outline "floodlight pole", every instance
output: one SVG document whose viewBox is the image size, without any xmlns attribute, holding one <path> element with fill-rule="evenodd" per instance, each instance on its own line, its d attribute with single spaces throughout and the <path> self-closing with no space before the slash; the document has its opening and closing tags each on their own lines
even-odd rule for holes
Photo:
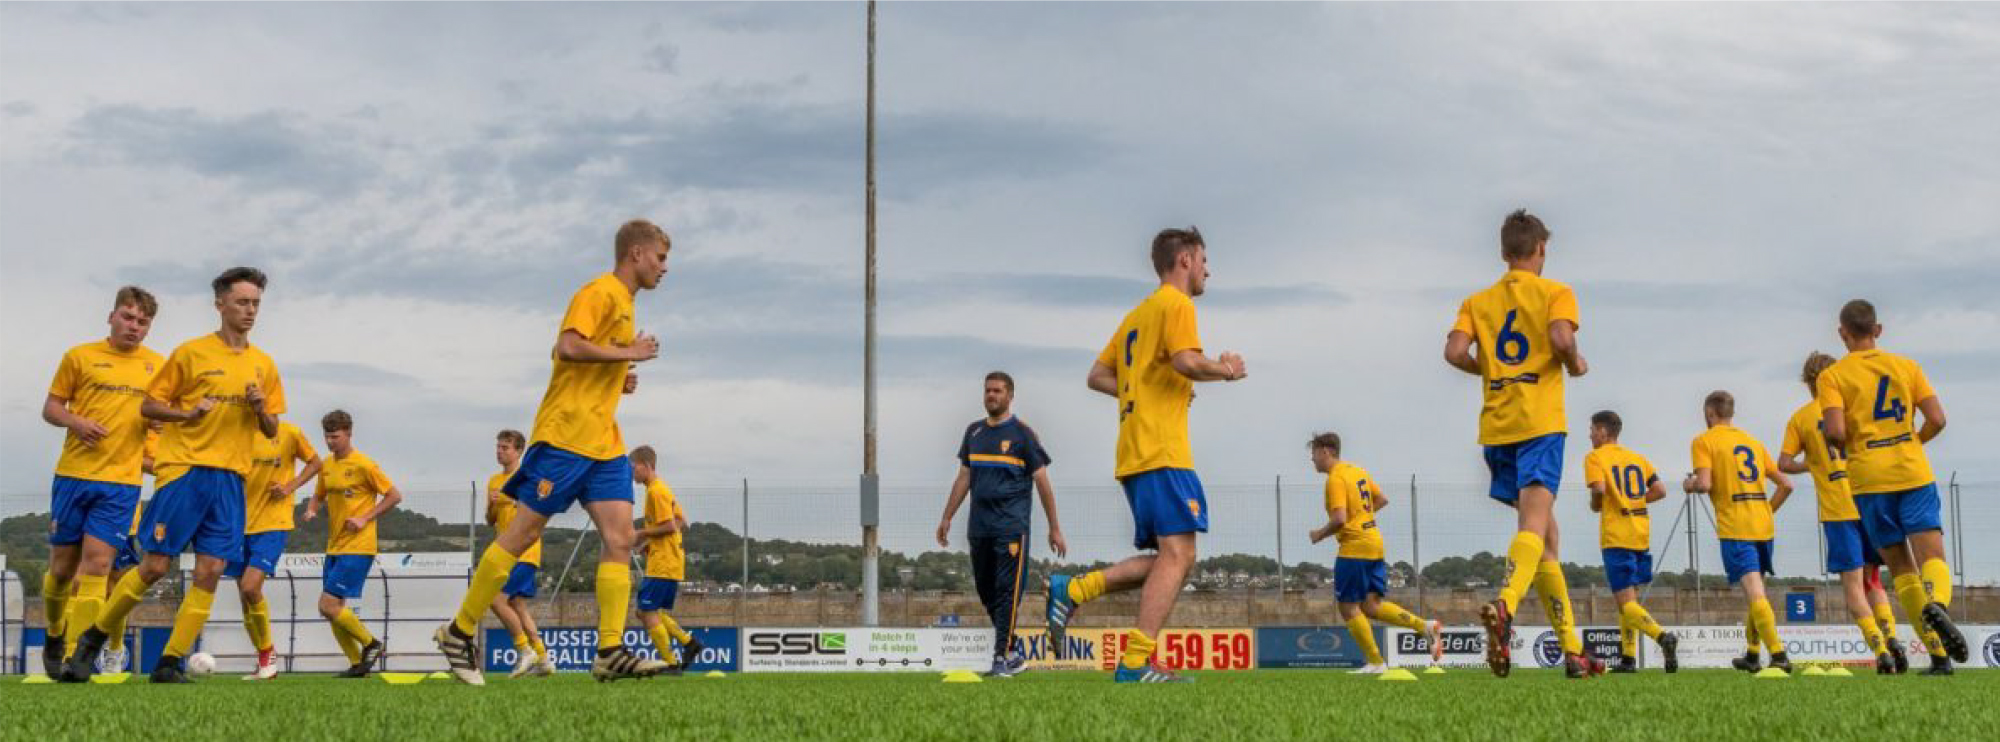
<svg viewBox="0 0 2000 742">
<path fill-rule="evenodd" d="M 871 627 L 879 625 L 879 477 L 877 467 L 876 331 L 876 192 L 875 169 L 875 98 L 876 2 L 870 0 L 867 7 L 866 139 L 865 150 L 865 279 L 863 472 L 860 483 L 860 519 L 863 531 L 861 624 Z"/>
</svg>

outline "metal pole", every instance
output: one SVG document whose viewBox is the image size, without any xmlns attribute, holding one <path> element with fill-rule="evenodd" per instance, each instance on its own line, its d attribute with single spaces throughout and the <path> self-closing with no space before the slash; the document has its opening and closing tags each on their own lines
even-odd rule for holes
<svg viewBox="0 0 2000 742">
<path fill-rule="evenodd" d="M 865 174 L 865 280 L 863 473 L 860 486 L 861 524 L 863 529 L 861 622 L 865 626 L 879 626 L 879 546 L 878 541 L 879 511 L 879 479 L 877 469 L 876 332 L 876 239 L 875 114 L 876 2 L 870 0 L 867 7 L 867 56 Z"/>
<path fill-rule="evenodd" d="M 1418 609 L 1421 614 L 1426 610 L 1424 583 L 1421 576 L 1422 564 L 1420 553 L 1418 505 L 1418 490 L 1416 482 L 1416 474 L 1411 474 L 1409 489 L 1410 499 L 1409 510 L 1411 514 L 1412 554 L 1413 579 L 1418 593 Z"/>
<path fill-rule="evenodd" d="M 1283 548 L 1284 522 L 1282 511 L 1282 475 L 1274 477 L 1274 502 L 1276 506 L 1275 528 L 1277 540 L 1278 591 L 1282 601 L 1286 583 L 1285 572 L 1285 561 Z"/>
<path fill-rule="evenodd" d="M 742 564 L 740 588 L 738 594 L 738 607 L 737 624 L 744 627 L 747 616 L 747 596 L 749 588 L 750 560 L 750 543 L 749 489 L 746 477 L 742 482 L 742 529 L 741 540 Z"/>
<path fill-rule="evenodd" d="M 1689 568 L 1693 574 L 1697 622 L 1705 621 L 1702 605 L 1701 580 L 1696 542 L 1696 525 L 1694 516 L 1695 500 L 1695 495 L 1687 494 L 1685 502 L 1687 521 L 1687 543 L 1689 554 Z"/>
<path fill-rule="evenodd" d="M 469 483 L 471 494 L 469 505 L 468 528 L 468 554 L 474 564 L 478 563 L 479 557 L 477 550 L 476 524 L 479 520 L 479 495 L 478 484 L 475 479 Z"/>
<path fill-rule="evenodd" d="M 1955 470 L 1951 475 L 1948 488 L 1950 499 L 1950 517 L 1949 521 L 1952 546 L 1950 550 L 1952 555 L 1951 563 L 1956 569 L 1956 583 L 1961 585 L 1966 584 L 1965 562 L 1962 551 L 1963 545 L 1960 508 L 1961 500 L 1960 486 L 1957 481 L 1957 474 Z"/>
</svg>

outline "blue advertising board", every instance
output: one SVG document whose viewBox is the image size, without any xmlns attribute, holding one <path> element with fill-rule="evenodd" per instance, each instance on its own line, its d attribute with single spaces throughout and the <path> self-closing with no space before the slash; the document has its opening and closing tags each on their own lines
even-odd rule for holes
<svg viewBox="0 0 2000 742">
<path fill-rule="evenodd" d="M 590 669 L 597 647 L 597 632 L 595 628 L 543 627 L 540 633 L 558 670 L 565 672 L 585 672 Z M 740 670 L 738 629 L 733 627 L 717 628 L 690 628 L 689 632 L 703 645 L 703 651 L 688 670 L 695 672 L 717 670 L 735 672 Z M 485 631 L 485 671 L 490 672 L 505 672 L 512 669 L 517 659 L 517 651 L 507 630 L 503 628 L 490 628 Z M 634 627 L 627 630 L 624 636 L 625 645 L 648 657 L 660 656 L 647 631 Z M 681 649 L 677 641 L 674 647 L 674 658 L 678 658 Z"/>
<path fill-rule="evenodd" d="M 1813 623 L 1816 618 L 1816 593 L 1812 592 L 1803 591 L 1787 593 L 1784 600 L 1786 622 L 1791 623 Z"/>
<path fill-rule="evenodd" d="M 1365 661 L 1361 650 L 1344 626 L 1315 626 L 1311 627 L 1265 627 L 1256 629 L 1255 642 L 1258 668 L 1359 668 Z M 1384 631 L 1376 626 L 1373 633 L 1378 646 L 1382 646 Z"/>
<path fill-rule="evenodd" d="M 141 627 L 128 630 L 126 644 L 128 651 L 135 646 L 140 649 L 140 654 L 128 655 L 126 671 L 150 674 L 171 635 L 171 627 Z M 22 670 L 29 674 L 40 674 L 43 668 L 41 654 L 46 642 L 46 629 L 42 627 L 27 627 L 22 629 L 23 657 L 25 661 Z M 196 650 L 201 648 L 197 639 Z"/>
</svg>

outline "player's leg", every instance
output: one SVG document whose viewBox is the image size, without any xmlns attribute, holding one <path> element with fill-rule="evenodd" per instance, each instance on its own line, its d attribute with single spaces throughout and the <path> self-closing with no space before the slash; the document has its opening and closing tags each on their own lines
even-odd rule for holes
<svg viewBox="0 0 2000 742">
<path fill-rule="evenodd" d="M 1905 520 L 1910 513 L 1904 506 L 1904 498 L 1912 492 L 1858 495 L 1854 498 L 1867 538 L 1875 545 L 1892 576 L 1894 592 L 1931 658 L 1931 673 L 1948 675 L 1953 657 L 1947 638 L 1939 630 L 1941 625 L 1950 625 L 1949 615 L 1941 607 L 1932 611 L 1933 595 L 1925 583 L 1918 554 L 1910 543 L 1912 534 Z M 1915 513 L 1918 525 L 1936 529 L 1934 514 Z M 1935 490 L 1932 486 L 1929 500 L 1935 502 Z M 1932 617 L 1943 618 L 1942 622 L 1935 622 Z"/>
<path fill-rule="evenodd" d="M 1904 644 L 1898 634 L 1892 601 L 1884 588 L 1880 574 L 1883 560 L 1879 551 L 1870 547 L 1868 561 L 1861 570 L 1863 585 L 1877 625 L 1883 636 L 1894 665 L 1894 673 L 1902 674 L 1908 671 L 1908 659 Z"/>
<path fill-rule="evenodd" d="M 1386 668 L 1386 662 L 1374 637 L 1372 625 L 1369 619 L 1369 609 L 1374 606 L 1369 602 L 1355 602 L 1348 599 L 1353 596 L 1337 596 L 1337 609 L 1352 639 L 1361 650 L 1364 658 L 1364 666 L 1355 672 L 1359 674 L 1379 674 Z M 1337 584 L 1336 592 L 1340 592 Z"/>
<path fill-rule="evenodd" d="M 1140 603 L 1135 629 L 1128 634 L 1119 667 L 1129 674 L 1144 670 L 1149 663 L 1158 637 L 1172 611 L 1196 558 L 1197 550 L 1196 534 L 1190 532 L 1158 535 L 1158 554 L 1140 589 Z"/>
<path fill-rule="evenodd" d="M 70 580 L 72 595 L 68 603 L 60 633 L 51 635 L 53 641 L 64 653 L 57 663 L 56 672 L 60 672 L 60 659 L 67 659 L 67 650 L 73 650 L 85 630 L 94 624 L 104 604 L 107 591 L 107 578 L 115 553 L 115 548 L 94 535 L 86 535 L 78 546 L 74 577 Z"/>
<path fill-rule="evenodd" d="M 44 669 L 49 678 L 61 675 L 61 666 L 74 643 L 65 640 L 68 635 L 68 603 L 75 591 L 74 581 L 82 551 L 82 544 L 93 504 L 93 492 L 88 481 L 59 476 L 53 479 L 51 491 L 51 528 L 48 540 L 50 553 L 48 567 L 41 584 L 45 628 Z"/>
<path fill-rule="evenodd" d="M 529 602 L 533 594 L 522 596 L 510 596 L 508 602 L 528 638 L 530 646 L 540 660 L 536 675 L 546 675 L 554 673 L 554 664 L 549 655 L 549 651 L 540 633 Z"/>
<path fill-rule="evenodd" d="M 1790 667 L 1782 639 L 1776 629 L 1775 613 L 1769 602 L 1762 577 L 1766 570 L 1752 570 L 1741 576 L 1739 584 L 1748 605 L 1748 616 L 1755 626 L 1757 635 L 1765 651 L 1770 657 L 1770 666 L 1790 672 Z"/>
<path fill-rule="evenodd" d="M 1156 556 L 1141 588 L 1136 628 L 1127 634 L 1118 670 L 1114 675 L 1115 682 L 1170 682 L 1182 679 L 1150 662 L 1154 647 L 1196 561 L 1198 534 L 1208 531 L 1208 508 L 1200 481 L 1192 470 L 1168 468 L 1149 471 L 1128 478 L 1127 494 L 1134 500 L 1135 531 L 1152 536 L 1158 545 Z"/>
<path fill-rule="evenodd" d="M 998 673 L 1006 649 L 999 644 L 998 636 L 1002 633 L 1002 620 L 1000 604 L 1002 600 L 998 571 L 1000 560 L 996 554 L 1000 539 L 978 536 L 968 536 L 967 541 L 968 552 L 975 590 L 983 610 L 988 617 L 996 638 L 992 653 L 991 672 Z"/>
<path fill-rule="evenodd" d="M 529 639 L 518 617 L 511 604 L 508 595 L 496 595 L 489 608 L 507 631 L 519 655 L 524 659 L 529 659 L 533 652 Z"/>
<path fill-rule="evenodd" d="M 1546 516 L 1545 547 L 1537 564 L 1532 585 L 1539 597 L 1566 660 L 1566 667 L 1572 676 L 1586 676 L 1600 674 L 1604 669 L 1601 661 L 1586 655 L 1575 620 L 1566 579 L 1559 560 L 1559 528 L 1551 511 Z"/>
<path fill-rule="evenodd" d="M 1388 581 L 1388 569 L 1386 560 L 1354 560 L 1362 563 L 1360 582 L 1362 594 L 1360 610 L 1364 615 L 1425 636 L 1431 647 L 1434 662 L 1441 658 L 1441 625 L 1435 621 L 1428 621 L 1399 605 L 1387 599 Z"/>
<path fill-rule="evenodd" d="M 1951 569 L 1946 561 L 1940 514 L 1941 508 L 1935 483 L 1894 496 L 1898 520 L 1904 532 L 1919 579 L 1930 600 L 1921 613 L 1912 616 L 1935 633 L 1951 659 L 1960 663 L 1970 661 L 1969 644 L 1949 613 L 1953 595 Z"/>
<path fill-rule="evenodd" d="M 633 585 L 630 570 L 630 557 L 636 537 L 633 526 L 632 473 L 629 460 L 622 456 L 606 461 L 592 462 L 578 497 L 600 534 L 601 547 L 595 582 L 595 589 L 598 611 L 598 649 L 591 674 L 600 681 L 656 675 L 674 666 L 664 661 L 646 658 L 624 647 L 623 637 L 631 602 Z"/>
<path fill-rule="evenodd" d="M 1024 667 L 1025 661 L 1016 659 L 1012 653 L 1020 594 L 1026 577 L 1029 539 L 1025 533 L 997 540 L 991 556 L 994 562 L 995 603 L 989 613 L 994 623 L 996 672 L 1010 676 L 1016 674 Z"/>
<path fill-rule="evenodd" d="M 1136 589 L 1144 585 L 1158 557 L 1153 554 L 1143 554 L 1122 560 L 1106 568 L 1074 577 L 1052 573 L 1048 578 L 1045 613 L 1047 638 L 1057 659 L 1067 657 L 1066 627 L 1079 607 L 1106 594 Z M 1156 535 L 1152 529 L 1153 507 L 1152 497 L 1140 497 L 1141 492 L 1157 486 L 1155 472 L 1141 472 L 1120 481 L 1135 523 L 1134 549 L 1153 550 L 1157 545 Z"/>
<path fill-rule="evenodd" d="M 258 655 L 257 666 L 250 679 L 269 679 L 277 675 L 268 603 L 262 593 L 267 571 L 260 567 L 244 564 L 240 567 L 232 562 L 224 572 L 235 572 L 246 633 Z"/>
<path fill-rule="evenodd" d="M 349 664 L 349 669 L 339 676 L 344 677 L 358 677 L 354 672 L 361 664 L 361 644 L 356 637 L 346 631 L 344 625 L 339 619 L 346 609 L 345 601 L 330 592 L 323 591 L 317 602 L 317 611 L 328 623 L 329 629 Z M 330 574 L 331 566 L 329 562 L 328 569 Z"/>
</svg>

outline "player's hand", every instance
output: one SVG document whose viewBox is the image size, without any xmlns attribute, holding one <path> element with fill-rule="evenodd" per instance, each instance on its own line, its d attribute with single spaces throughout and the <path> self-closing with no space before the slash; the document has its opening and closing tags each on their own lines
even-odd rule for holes
<svg viewBox="0 0 2000 742">
<path fill-rule="evenodd" d="M 75 436 L 88 447 L 94 447 L 109 431 L 102 425 L 92 420 L 79 416 L 67 427 Z"/>
<path fill-rule="evenodd" d="M 940 522 L 936 531 L 936 541 L 939 547 L 944 548 L 949 548 L 949 538 L 948 536 L 951 525 L 951 520 L 945 519 Z"/>
<path fill-rule="evenodd" d="M 1247 370 L 1244 360 L 1241 355 L 1233 352 L 1224 352 L 1219 356 L 1218 361 L 1224 368 L 1228 374 L 1225 380 L 1230 381 L 1240 380 L 1247 377 Z"/>
<path fill-rule="evenodd" d="M 1067 545 L 1065 537 L 1059 528 L 1051 528 L 1049 535 L 1049 545 L 1058 558 L 1066 558 L 1067 550 Z"/>
<path fill-rule="evenodd" d="M 625 378 L 622 390 L 623 394 L 629 395 L 635 393 L 638 388 L 638 377 L 636 373 L 628 372 Z"/>
<path fill-rule="evenodd" d="M 285 490 L 284 485 L 274 482 L 267 487 L 267 494 L 273 498 L 280 498 L 289 497 L 289 493 Z"/>
<path fill-rule="evenodd" d="M 657 336 L 642 332 L 637 335 L 628 349 L 631 355 L 629 360 L 635 362 L 642 362 L 652 360 L 659 356 L 659 344 Z"/>
<path fill-rule="evenodd" d="M 260 413 L 264 411 L 265 407 L 265 397 L 259 386 L 256 382 L 251 382 L 246 386 L 245 395 L 252 409 Z"/>
<path fill-rule="evenodd" d="M 367 526 L 368 521 L 360 517 L 354 517 L 345 520 L 343 524 L 343 531 L 347 533 L 357 533 Z"/>
<path fill-rule="evenodd" d="M 198 423 L 214 408 L 215 404 L 214 399 L 207 397 L 203 397 L 188 412 L 186 423 Z"/>
<path fill-rule="evenodd" d="M 302 520 L 309 522 L 315 520 L 317 516 L 317 508 L 310 504 L 309 504 L 302 515 Z"/>
<path fill-rule="evenodd" d="M 1309 532 L 1310 543 L 1317 544 L 1324 540 L 1327 536 L 1326 529 L 1322 527 L 1314 529 Z"/>
</svg>

